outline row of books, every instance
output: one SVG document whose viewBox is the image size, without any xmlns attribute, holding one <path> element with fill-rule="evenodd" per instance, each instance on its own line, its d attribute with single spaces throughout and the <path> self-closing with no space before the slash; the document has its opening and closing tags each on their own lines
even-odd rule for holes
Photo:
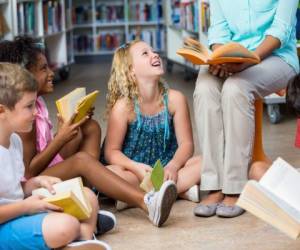
<svg viewBox="0 0 300 250">
<path fill-rule="evenodd" d="M 129 40 L 134 40 L 135 38 L 139 38 L 149 44 L 157 51 L 164 51 L 165 49 L 165 31 L 162 29 L 150 29 L 148 30 L 133 30 L 129 35 Z"/>
<path fill-rule="evenodd" d="M 49 1 L 44 1 L 43 4 L 43 14 L 44 32 L 45 34 L 49 34 L 61 31 L 62 29 L 62 7 L 60 2 L 56 0 L 53 0 Z"/>
<path fill-rule="evenodd" d="M 17 4 L 17 21 L 18 33 L 20 34 L 24 34 L 31 35 L 35 34 L 37 30 L 35 9 L 36 7 L 34 2 L 22 2 Z"/>
<path fill-rule="evenodd" d="M 194 0 L 182 2 L 177 0 L 173 0 L 171 6 L 172 10 L 171 17 L 172 25 L 176 26 L 174 27 L 185 29 L 189 31 L 198 32 L 199 30 L 199 14 L 198 1 Z"/>
<path fill-rule="evenodd" d="M 97 51 L 112 51 L 119 47 L 121 44 L 125 43 L 125 33 L 117 31 L 111 31 L 107 32 L 103 31 L 98 34 L 94 39 L 92 33 L 86 34 L 74 34 L 73 38 L 74 48 L 75 51 L 80 53 L 89 52 L 94 52 L 94 42 Z M 129 34 L 129 40 L 134 40 L 135 38 L 139 38 L 151 45 L 155 50 L 160 51 L 165 51 L 165 32 L 161 29 L 158 30 L 154 29 L 149 30 L 132 30 Z"/>
<path fill-rule="evenodd" d="M 74 7 L 72 13 L 72 22 L 75 24 L 82 24 L 91 23 L 93 19 L 93 13 L 92 6 L 89 4 L 85 4 L 83 5 L 79 5 Z"/>
<path fill-rule="evenodd" d="M 129 6 L 128 12 L 128 16 L 130 21 L 139 21 L 143 22 L 148 21 L 158 21 L 162 20 L 163 16 L 163 10 L 162 3 L 158 2 L 160 3 L 155 4 L 147 2 L 131 2 Z"/>
<path fill-rule="evenodd" d="M 101 3 L 96 6 L 96 20 L 99 22 L 123 22 L 124 20 L 124 5 L 117 4 L 113 4 Z"/>
</svg>

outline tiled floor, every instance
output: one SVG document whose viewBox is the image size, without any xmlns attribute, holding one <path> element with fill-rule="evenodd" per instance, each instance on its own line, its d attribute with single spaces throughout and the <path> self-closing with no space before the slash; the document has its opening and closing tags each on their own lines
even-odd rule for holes
<svg viewBox="0 0 300 250">
<path fill-rule="evenodd" d="M 105 204 L 105 207 L 117 214 L 118 225 L 116 230 L 101 237 L 100 239 L 104 240 L 110 244 L 114 250 L 151 249 L 162 250 L 171 249 L 175 250 L 184 249 L 190 250 L 207 249 L 258 249 L 265 250 L 269 249 L 284 250 L 300 249 L 300 240 L 294 241 L 262 221 L 247 213 L 237 218 L 231 219 L 223 219 L 215 217 L 209 218 L 198 218 L 193 216 L 192 211 L 195 204 L 190 202 L 180 200 L 175 204 L 170 217 L 164 227 L 160 228 L 153 227 L 143 212 L 137 209 L 129 209 L 122 212 L 116 212 L 114 208 L 111 204 Z M 55 92 L 46 98 L 52 120 L 55 118 L 56 111 L 55 109 L 54 100 L 78 86 L 85 86 L 90 91 L 97 89 L 101 90 L 101 95 L 97 102 L 96 107 L 95 116 L 101 125 L 103 134 L 105 134 L 106 126 L 106 122 L 104 118 L 105 110 L 105 103 L 106 85 L 108 80 L 110 67 L 110 62 L 99 64 L 73 65 L 70 77 L 68 81 L 58 83 L 55 87 Z M 295 166 L 300 167 L 300 152 L 293 147 L 296 121 L 295 117 L 287 113 L 282 122 L 272 126 L 265 115 L 264 124 L 264 143 L 266 152 L 273 160 L 279 155 Z M 195 80 L 185 82 L 183 79 L 183 70 L 178 67 L 174 67 L 173 73 L 165 76 L 171 87 L 181 90 L 188 98 L 192 117 L 193 117 L 192 100 L 192 96 Z M 196 144 L 196 151 L 198 151 L 197 142 Z"/>
</svg>

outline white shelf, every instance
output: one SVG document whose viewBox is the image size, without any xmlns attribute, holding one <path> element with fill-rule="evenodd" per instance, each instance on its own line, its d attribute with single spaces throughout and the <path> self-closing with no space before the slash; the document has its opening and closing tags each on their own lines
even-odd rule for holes
<svg viewBox="0 0 300 250">
<path fill-rule="evenodd" d="M 164 20 L 150 21 L 134 21 L 138 16 L 142 20 L 146 20 L 147 15 L 143 16 L 143 12 L 135 13 L 136 9 L 130 7 L 137 6 L 142 9 L 145 3 L 152 3 L 152 6 L 157 6 L 161 0 L 134 1 L 130 0 L 120 0 L 116 1 L 106 0 L 72 0 L 76 14 L 75 17 L 76 22 L 81 22 L 89 19 L 89 23 L 75 24 L 73 26 L 73 32 L 75 48 L 84 48 L 92 52 L 75 52 L 73 56 L 92 55 L 102 55 L 113 54 L 114 49 L 110 51 L 112 43 L 115 48 L 124 43 L 133 39 L 136 35 L 140 35 L 145 40 L 151 44 L 156 50 L 165 48 L 165 38 L 163 30 L 161 34 L 157 34 L 158 29 L 164 22 Z M 107 11 L 107 6 L 117 6 L 109 9 L 113 14 L 109 15 Z M 99 51 L 100 46 L 102 48 L 108 48 L 108 51 Z M 152 15 L 156 16 L 159 14 L 152 12 Z M 93 43 L 93 48 L 91 51 L 91 43 Z M 111 41 L 110 43 L 106 41 Z"/>
<path fill-rule="evenodd" d="M 0 4 L 7 4 L 8 2 L 8 0 L 0 0 Z"/>
<path fill-rule="evenodd" d="M 71 9 L 71 0 L 47 0 L 49 1 L 41 0 L 7 0 L 9 1 L 0 0 L 1 5 L 0 6 L 4 12 L 4 16 L 7 21 L 10 28 L 10 33 L 5 36 L 4 39 L 12 40 L 19 35 L 28 35 L 40 39 L 44 42 L 49 52 L 49 64 L 54 65 L 58 68 L 63 67 L 71 63 L 73 59 L 72 56 L 72 51 L 70 51 L 70 55 L 67 55 L 68 52 L 67 47 L 66 32 L 65 24 L 66 26 L 65 6 L 68 5 Z M 47 12 L 47 17 L 42 16 L 46 10 Z M 52 12 L 52 20 L 48 15 Z M 57 17 L 57 13 L 59 13 L 59 17 Z"/>
</svg>

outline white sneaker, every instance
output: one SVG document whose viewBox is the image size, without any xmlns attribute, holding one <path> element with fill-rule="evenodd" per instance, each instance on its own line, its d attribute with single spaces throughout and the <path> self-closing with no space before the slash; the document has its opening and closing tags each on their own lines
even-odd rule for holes
<svg viewBox="0 0 300 250">
<path fill-rule="evenodd" d="M 193 186 L 184 193 L 181 196 L 181 198 L 197 203 L 200 202 L 200 192 L 199 185 L 195 185 Z"/>
<path fill-rule="evenodd" d="M 102 241 L 94 239 L 95 240 L 88 240 L 73 242 L 67 245 L 67 246 L 62 249 L 64 250 L 69 250 L 73 249 L 80 250 L 111 250 L 111 247 L 106 243 Z"/>
<path fill-rule="evenodd" d="M 144 201 L 148 209 L 149 214 L 149 218 L 150 220 L 154 225 L 159 227 L 162 226 L 169 216 L 172 207 L 177 197 L 177 189 L 175 184 L 173 181 L 167 180 L 169 181 L 165 181 L 158 192 L 151 191 L 151 192 L 145 194 L 144 199 Z"/>
</svg>

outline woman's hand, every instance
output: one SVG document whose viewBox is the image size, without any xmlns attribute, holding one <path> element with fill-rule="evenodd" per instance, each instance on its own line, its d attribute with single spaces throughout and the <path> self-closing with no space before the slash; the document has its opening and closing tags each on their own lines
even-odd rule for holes
<svg viewBox="0 0 300 250">
<path fill-rule="evenodd" d="M 229 75 L 240 72 L 244 70 L 253 65 L 255 64 L 252 63 L 225 63 L 227 64 L 223 64 L 222 67 L 227 71 Z"/>
<path fill-rule="evenodd" d="M 164 167 L 164 181 L 168 180 L 175 181 L 173 182 L 177 183 L 178 175 L 177 167 L 176 166 L 169 163 Z"/>
<path fill-rule="evenodd" d="M 210 65 L 209 68 L 208 72 L 215 76 L 221 78 L 226 78 L 230 75 L 229 74 L 226 68 L 221 65 Z"/>
<path fill-rule="evenodd" d="M 136 162 L 135 167 L 136 165 L 134 173 L 135 173 L 135 174 L 138 178 L 140 182 L 143 180 L 147 172 L 151 172 L 152 171 L 152 167 L 146 164 L 141 163 L 137 163 Z"/>
<path fill-rule="evenodd" d="M 38 195 L 34 195 L 27 198 L 22 201 L 24 206 L 25 212 L 26 214 L 30 215 L 42 212 L 53 211 L 62 212 L 63 210 L 63 209 L 55 205 L 49 203 L 43 200 L 45 198 L 42 196 Z"/>
</svg>

